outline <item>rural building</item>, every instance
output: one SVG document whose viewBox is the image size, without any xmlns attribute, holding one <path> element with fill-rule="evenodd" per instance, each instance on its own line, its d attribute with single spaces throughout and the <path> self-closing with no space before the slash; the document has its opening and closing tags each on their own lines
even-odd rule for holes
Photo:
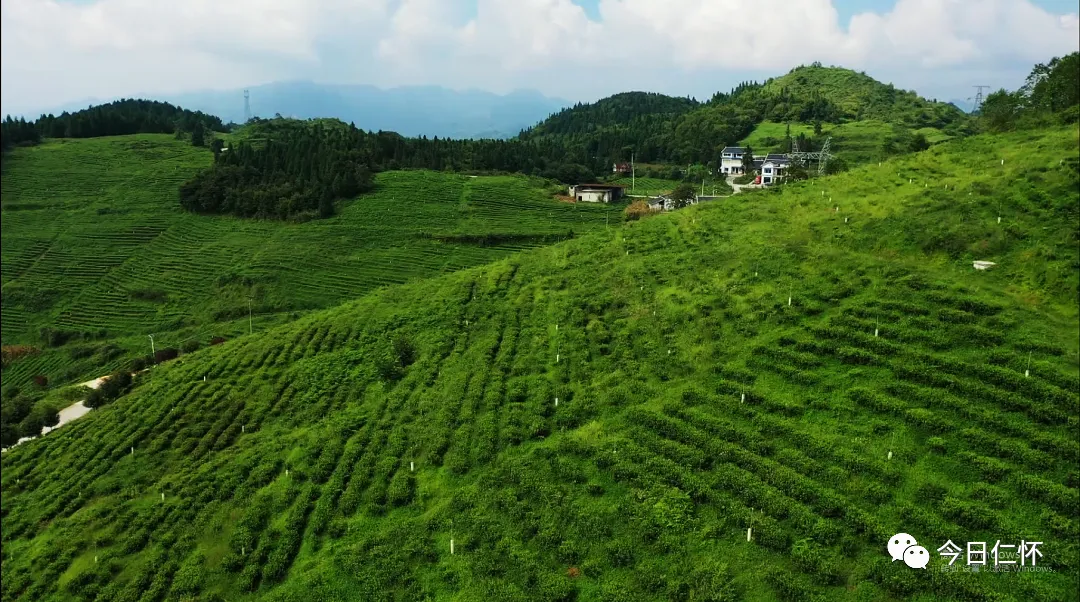
<svg viewBox="0 0 1080 602">
<path fill-rule="evenodd" d="M 628 163 L 614 163 L 613 166 L 613 173 L 618 174 L 630 174 L 632 171 L 632 166 Z"/>
<path fill-rule="evenodd" d="M 721 159 L 721 168 L 720 170 L 722 174 L 731 174 L 735 175 L 743 173 L 743 158 L 746 151 L 745 147 L 726 147 L 722 150 Z"/>
<path fill-rule="evenodd" d="M 785 177 L 787 170 L 790 166 L 791 162 L 790 158 L 784 154 L 770 154 L 765 157 L 762 163 L 760 170 L 761 180 L 761 185 L 768 186 L 778 182 Z"/>
<path fill-rule="evenodd" d="M 662 211 L 667 210 L 670 206 L 670 199 L 663 195 L 647 199 L 649 208 L 655 211 Z"/>
<path fill-rule="evenodd" d="M 606 203 L 620 200 L 624 194 L 625 186 L 606 184 L 580 184 L 578 185 L 569 187 L 569 195 L 577 201 L 584 202 L 602 202 Z"/>
</svg>

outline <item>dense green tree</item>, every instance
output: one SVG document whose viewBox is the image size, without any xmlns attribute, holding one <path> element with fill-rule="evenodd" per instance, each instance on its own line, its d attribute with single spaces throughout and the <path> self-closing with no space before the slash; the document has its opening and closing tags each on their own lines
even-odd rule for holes
<svg viewBox="0 0 1080 602">
<path fill-rule="evenodd" d="M 744 152 L 742 160 L 742 168 L 744 174 L 750 174 L 754 170 L 753 149 L 748 146 L 744 148 Z"/>
<path fill-rule="evenodd" d="M 672 192 L 670 197 L 673 202 L 673 206 L 677 209 L 685 207 L 692 203 L 696 197 L 695 189 L 692 185 L 684 183 L 677 186 Z"/>
<path fill-rule="evenodd" d="M 929 148 L 930 144 L 925 135 L 921 133 L 917 133 L 911 138 L 908 149 L 912 152 L 920 152 Z"/>
<path fill-rule="evenodd" d="M 1055 57 L 1045 64 L 1037 64 L 1029 75 L 1019 92 L 1024 99 L 1027 107 L 1052 112 L 1060 111 L 1080 104 L 1080 52 L 1074 52 L 1063 57 Z"/>
<path fill-rule="evenodd" d="M 1001 89 L 988 95 L 980 107 L 979 112 L 986 126 L 993 131 L 1004 131 L 1014 127 L 1019 116 L 1023 102 L 1020 94 Z"/>
<path fill-rule="evenodd" d="M 201 121 L 196 121 L 193 126 L 191 137 L 191 142 L 193 146 L 201 147 L 205 145 L 205 134 L 204 127 Z"/>
</svg>

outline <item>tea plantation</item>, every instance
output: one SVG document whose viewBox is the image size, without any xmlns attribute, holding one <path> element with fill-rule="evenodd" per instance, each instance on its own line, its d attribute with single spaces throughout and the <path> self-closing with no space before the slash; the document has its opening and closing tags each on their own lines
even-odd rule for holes
<svg viewBox="0 0 1080 602">
<path fill-rule="evenodd" d="M 1078 261 L 1078 132 L 1073 128 L 949 141 L 917 155 L 771 191 L 753 192 L 633 222 L 439 277 L 371 290 L 354 301 L 166 362 L 138 376 L 133 392 L 66 427 L 4 453 L 2 463 L 3 600 L 1074 600 L 1080 575 Z M 466 259 L 374 269 L 369 261 L 353 263 L 357 280 L 324 275 L 346 260 L 330 249 L 363 244 L 362 218 L 399 225 L 392 191 L 438 181 L 450 216 L 463 210 L 462 191 L 490 200 L 484 180 L 471 184 L 453 176 L 391 174 L 366 208 L 357 202 L 333 223 L 289 226 L 223 221 L 218 236 L 187 234 L 189 241 L 224 258 L 246 247 L 245 274 L 289 258 L 300 285 L 272 289 L 282 300 L 313 300 L 324 283 L 343 298 L 384 274 L 387 283 Z M 1037 572 L 948 572 L 936 549 L 947 541 L 1042 541 Z M 885 543 L 897 531 L 911 534 L 934 555 L 926 571 L 890 561 Z M 179 292 L 200 268 L 150 248 L 169 285 Z M 324 237 L 316 249 L 282 243 L 301 227 Z M 25 274 L 64 245 L 54 244 L 20 258 Z M 459 235 L 500 204 L 471 203 Z M 998 262 L 992 271 L 974 271 L 973 259 Z M 63 307 L 95 301 L 86 293 Z"/>
<path fill-rule="evenodd" d="M 128 363 L 132 355 L 150 353 L 148 334 L 154 334 L 158 350 L 248 333 L 249 297 L 253 327 L 260 330 L 309 310 L 330 307 L 375 289 L 484 263 L 622 221 L 620 207 L 578 206 L 554 201 L 542 180 L 519 177 L 471 177 L 456 174 L 418 171 L 380 173 L 375 192 L 345 204 L 334 218 L 301 224 L 193 215 L 179 209 L 177 187 L 212 160 L 211 153 L 164 134 L 50 141 L 38 146 L 18 149 L 4 158 L 2 186 L 2 344 L 40 347 L 42 351 L 3 370 L 3 387 L 24 387 L 38 374 L 54 384 L 92 379 Z"/>
</svg>

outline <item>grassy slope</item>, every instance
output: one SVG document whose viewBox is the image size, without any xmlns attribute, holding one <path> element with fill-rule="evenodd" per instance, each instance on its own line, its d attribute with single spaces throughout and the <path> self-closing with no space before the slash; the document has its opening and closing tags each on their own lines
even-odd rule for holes
<svg viewBox="0 0 1080 602">
<path fill-rule="evenodd" d="M 845 160 L 850 165 L 858 165 L 883 160 L 882 145 L 886 139 L 905 133 L 922 133 L 932 145 L 953 138 L 938 129 L 930 127 L 912 129 L 875 120 L 863 120 L 839 124 L 822 124 L 822 135 L 832 137 L 831 152 Z M 787 124 L 766 121 L 759 124 L 749 136 L 739 143 L 744 146 L 748 145 L 753 148 L 756 154 L 770 152 L 780 152 L 787 149 L 785 140 Z M 793 137 L 801 132 L 813 137 L 813 124 L 791 123 L 791 133 Z"/>
<path fill-rule="evenodd" d="M 489 262 L 519 250 L 549 243 L 549 237 L 583 232 L 621 219 L 617 208 L 567 205 L 553 201 L 537 181 L 516 177 L 481 177 L 425 172 L 393 172 L 379 175 L 377 192 L 344 205 L 338 217 L 298 225 L 182 213 L 176 202 L 177 185 L 211 160 L 210 153 L 165 136 L 149 135 L 79 140 L 59 140 L 17 150 L 4 160 L 2 219 L 3 344 L 36 343 L 42 326 L 105 335 L 93 344 L 72 343 L 69 349 L 47 351 L 4 371 L 3 386 L 24 384 L 33 374 L 44 374 L 57 383 L 95 377 L 119 366 L 128 353 L 148 351 L 147 333 L 156 333 L 159 349 L 191 338 L 205 342 L 213 336 L 233 336 L 247 331 L 247 297 L 252 294 L 256 326 L 261 328 L 290 319 L 295 312 L 332 306 L 376 288 Z M 503 235 L 495 246 L 439 242 L 424 235 Z"/>
<path fill-rule="evenodd" d="M 226 599 L 337 600 L 442 597 L 507 600 L 708 598 L 733 591 L 750 600 L 797 599 L 810 592 L 824 599 L 1070 599 L 1080 565 L 1077 548 L 1078 366 L 1076 171 L 1077 131 L 961 140 L 883 165 L 675 212 L 435 279 L 385 289 L 274 330 L 198 352 L 144 376 L 135 392 L 100 411 L 3 456 L 3 599 L 75 599 L 73 592 L 175 598 L 201 591 Z M 884 543 L 897 530 L 911 533 L 932 552 L 945 541 L 1040 539 L 1050 573 L 972 574 L 915 571 L 887 560 Z M 382 381 L 373 366 L 405 335 L 420 352 L 400 381 Z M 976 273 L 971 259 L 997 260 L 1000 269 Z M 1032 378 L 1021 377 L 1030 353 Z"/>
<path fill-rule="evenodd" d="M 786 89 L 791 94 L 805 97 L 817 93 L 828 99 L 842 110 L 861 119 L 879 119 L 899 123 L 924 125 L 939 118 L 949 122 L 963 121 L 964 115 L 959 109 L 949 104 L 923 99 L 913 92 L 893 89 L 865 74 L 844 68 L 803 66 L 768 82 L 765 87 L 766 92 L 777 94 Z"/>
<path fill-rule="evenodd" d="M 659 178 L 637 177 L 635 182 L 632 178 L 624 177 L 611 180 L 610 183 L 626 186 L 626 195 L 643 195 L 652 196 L 669 193 L 682 183 L 681 181 Z M 730 194 L 731 190 L 725 180 L 710 178 L 706 180 L 704 190 L 707 195 L 711 195 L 714 191 L 718 195 Z M 689 182 L 699 193 L 701 184 L 700 182 Z"/>
</svg>

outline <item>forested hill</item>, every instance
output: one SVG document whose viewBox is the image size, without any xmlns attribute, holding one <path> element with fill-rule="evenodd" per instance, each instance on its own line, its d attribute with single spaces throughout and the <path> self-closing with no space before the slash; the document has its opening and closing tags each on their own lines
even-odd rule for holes
<svg viewBox="0 0 1080 602">
<path fill-rule="evenodd" d="M 619 160 L 628 160 L 632 151 L 641 162 L 716 163 L 721 149 L 746 138 L 758 124 L 765 121 L 833 124 L 858 120 L 873 119 L 908 128 L 934 127 L 955 134 L 970 133 L 968 117 L 953 105 L 929 101 L 851 70 L 815 64 L 797 68 L 784 76 L 761 83 L 744 82 L 728 93 L 717 93 L 707 102 L 641 93 L 619 94 L 594 103 L 568 108 L 521 134 L 521 139 L 562 138 L 582 144 L 596 154 Z"/>
<path fill-rule="evenodd" d="M 641 92 L 627 92 L 613 95 L 593 103 L 578 103 L 572 107 L 566 108 L 522 133 L 521 138 L 533 138 L 546 135 L 586 134 L 610 127 L 620 127 L 647 126 L 654 123 L 664 123 L 699 106 L 697 101 L 687 98 L 673 97 L 657 93 Z"/>
<path fill-rule="evenodd" d="M 953 104 L 924 99 L 914 92 L 898 89 L 891 84 L 882 83 L 864 73 L 837 67 L 824 67 L 816 63 L 809 66 L 799 66 L 786 75 L 767 81 L 762 89 L 765 94 L 777 96 L 808 97 L 818 97 L 827 101 L 836 112 L 830 116 L 829 121 L 874 119 L 916 127 L 946 128 L 951 125 L 965 120 L 965 114 Z M 769 115 L 770 120 L 781 121 L 782 115 Z"/>
<path fill-rule="evenodd" d="M 37 143 L 42 137 L 61 138 L 84 138 L 145 133 L 160 133 L 221 131 L 225 128 L 221 119 L 201 112 L 187 110 L 169 103 L 147 100 L 123 99 L 106 104 L 93 106 L 73 113 L 65 112 L 57 116 L 51 114 L 43 115 L 35 121 L 15 120 L 8 115 L 0 125 L 0 136 L 4 150 L 16 145 Z"/>
</svg>

